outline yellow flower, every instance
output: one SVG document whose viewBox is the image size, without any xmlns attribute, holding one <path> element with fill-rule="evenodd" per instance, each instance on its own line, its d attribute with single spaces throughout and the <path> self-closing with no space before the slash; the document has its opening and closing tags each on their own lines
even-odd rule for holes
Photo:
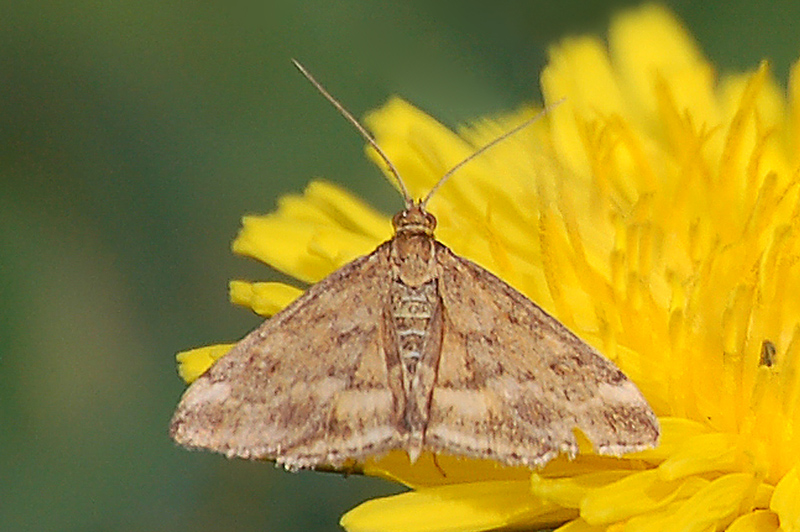
<svg viewBox="0 0 800 532">
<path fill-rule="evenodd" d="M 753 72 L 716 79 L 713 69 L 678 22 L 661 7 L 645 6 L 614 19 L 606 46 L 594 36 L 568 39 L 550 49 L 550 62 L 541 77 L 546 100 L 567 100 L 541 121 L 485 153 L 458 172 L 431 201 L 428 209 L 439 218 L 437 237 L 454 250 L 503 277 L 616 362 L 637 383 L 660 417 L 663 434 L 659 448 L 616 459 L 592 455 L 585 445 L 576 461 L 558 458 L 537 472 L 483 461 L 423 455 L 413 467 L 399 451 L 364 464 L 364 472 L 398 480 L 414 490 L 365 503 L 343 516 L 342 523 L 350 532 L 484 530 L 502 527 L 560 527 L 564 531 L 626 530 L 800 530 L 800 258 L 800 63 L 792 69 L 788 98 L 783 96 L 765 63 Z M 233 250 L 263 261 L 304 282 L 314 282 L 357 256 L 367 253 L 391 235 L 390 220 L 330 183 L 313 182 L 302 196 L 284 197 L 274 214 L 246 218 Z M 531 108 L 494 120 L 480 121 L 456 135 L 400 99 L 394 99 L 368 118 L 368 123 L 417 198 L 423 195 L 448 168 L 534 112 Z M 269 316 L 300 293 L 279 283 L 231 283 L 232 300 Z M 207 348 L 181 355 L 190 379 L 226 348 Z"/>
</svg>

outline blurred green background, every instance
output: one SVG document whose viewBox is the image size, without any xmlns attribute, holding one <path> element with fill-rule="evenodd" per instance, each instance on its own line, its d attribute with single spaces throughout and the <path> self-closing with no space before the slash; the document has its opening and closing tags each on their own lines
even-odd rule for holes
<svg viewBox="0 0 800 532">
<path fill-rule="evenodd" d="M 289 474 L 271 466 L 180 450 L 167 438 L 167 422 L 183 389 L 172 360 L 177 350 L 239 338 L 260 320 L 226 301 L 229 278 L 275 279 L 276 273 L 231 255 L 228 249 L 243 213 L 270 211 L 281 194 L 300 191 L 310 178 L 322 176 L 346 185 L 388 213 L 400 207 L 400 198 L 363 156 L 361 139 L 290 65 L 289 57 L 297 57 L 359 117 L 398 92 L 450 125 L 538 98 L 538 77 L 547 44 L 565 35 L 583 32 L 604 33 L 611 12 L 639 2 L 582 0 L 513 2 L 347 1 L 331 2 L 91 2 L 76 0 L 69 2 L 5 2 L 0 13 L 0 302 L 0 531 L 139 531 L 336 530 L 339 515 L 366 498 L 399 490 L 379 480 L 308 472 Z M 800 3 L 793 1 L 686 2 L 669 2 L 721 70 L 752 69 L 762 57 L 772 58 L 776 76 L 785 82 L 790 64 L 799 54 Z"/>
</svg>

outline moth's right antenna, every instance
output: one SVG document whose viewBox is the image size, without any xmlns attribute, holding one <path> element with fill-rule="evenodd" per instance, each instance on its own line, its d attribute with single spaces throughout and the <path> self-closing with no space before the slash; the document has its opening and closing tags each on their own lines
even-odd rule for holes
<svg viewBox="0 0 800 532">
<path fill-rule="evenodd" d="M 398 184 L 404 199 L 407 209 L 413 205 L 413 201 L 404 182 L 399 173 L 390 160 L 370 134 L 366 130 L 323 86 L 296 60 L 292 59 L 293 64 L 338 111 L 352 124 L 375 150 L 387 165 L 391 173 L 395 178 Z"/>
<path fill-rule="evenodd" d="M 445 173 L 428 193 L 419 204 L 424 208 L 433 195 L 456 171 L 481 154 L 497 144 L 527 127 L 541 118 L 548 112 L 565 101 L 565 97 L 548 106 L 544 107 L 539 113 L 484 145 L 475 151 L 470 155 L 458 163 Z"/>
</svg>

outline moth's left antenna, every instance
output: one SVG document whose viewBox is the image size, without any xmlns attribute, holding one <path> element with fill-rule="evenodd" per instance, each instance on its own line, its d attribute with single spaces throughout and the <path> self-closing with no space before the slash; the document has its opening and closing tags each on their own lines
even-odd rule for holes
<svg viewBox="0 0 800 532">
<path fill-rule="evenodd" d="M 407 207 L 408 209 L 413 205 L 413 201 L 404 182 L 396 168 L 374 139 L 358 121 L 296 60 L 292 59 L 293 64 L 338 111 L 355 127 L 364 138 L 375 150 L 387 165 L 390 171 L 397 181 Z"/>
</svg>

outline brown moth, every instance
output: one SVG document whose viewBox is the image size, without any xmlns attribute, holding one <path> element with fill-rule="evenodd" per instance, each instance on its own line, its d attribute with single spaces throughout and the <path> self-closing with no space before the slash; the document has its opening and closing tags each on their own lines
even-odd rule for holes
<svg viewBox="0 0 800 532">
<path fill-rule="evenodd" d="M 578 450 L 574 429 L 584 432 L 599 454 L 619 455 L 656 446 L 659 436 L 658 420 L 638 389 L 617 367 L 529 299 L 486 270 L 453 252 L 434 238 L 435 218 L 424 209 L 432 194 L 461 165 L 528 124 L 524 124 L 488 144 L 447 173 L 422 201 L 413 201 L 392 164 L 364 128 L 295 61 L 296 66 L 361 133 L 386 162 L 405 196 L 406 208 L 393 217 L 395 235 L 369 255 L 354 260 L 307 290 L 302 296 L 249 334 L 186 390 L 171 421 L 170 434 L 176 442 L 187 447 L 208 449 L 234 457 L 274 461 L 290 469 L 339 467 L 399 449 L 406 451 L 413 463 L 423 451 L 494 460 L 506 464 L 540 467 L 562 452 L 574 457 Z"/>
</svg>

